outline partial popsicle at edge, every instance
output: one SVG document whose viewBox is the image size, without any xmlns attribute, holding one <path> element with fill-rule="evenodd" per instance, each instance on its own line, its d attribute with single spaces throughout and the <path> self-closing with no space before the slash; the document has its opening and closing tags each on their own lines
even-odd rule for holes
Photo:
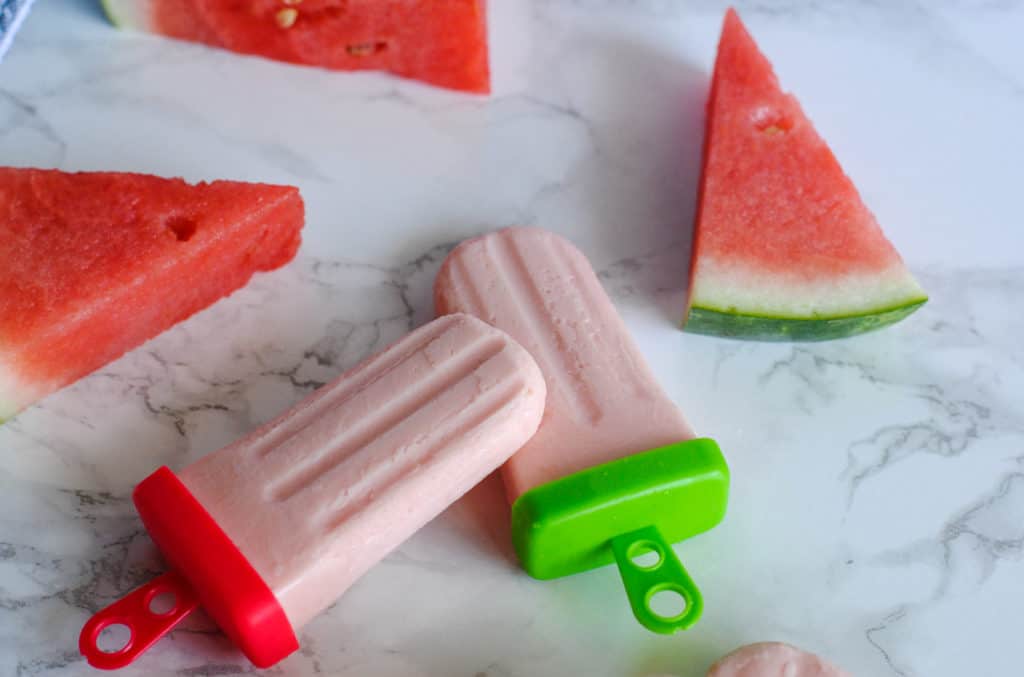
<svg viewBox="0 0 1024 677">
<path fill-rule="evenodd" d="M 170 587 L 184 588 L 182 598 L 195 598 L 258 666 L 270 666 L 298 647 L 294 633 L 339 597 L 361 575 L 506 460 L 534 434 L 542 416 L 546 390 L 543 377 L 529 354 L 504 333 L 467 315 L 451 315 L 428 324 L 357 367 L 252 434 L 174 474 L 163 468 L 138 486 L 134 497 L 145 525 L 177 575 Z M 103 625 L 120 621 L 110 607 L 95 616 L 82 632 L 82 650 L 96 667 L 119 667 L 133 660 L 146 646 L 127 647 L 112 666 L 95 649 L 95 639 Z M 152 594 L 145 587 L 127 596 Z M 140 628 L 153 619 L 138 618 Z M 225 551 L 222 564 L 214 554 Z"/>
<path fill-rule="evenodd" d="M 514 546 L 525 569 L 536 578 L 554 578 L 617 562 L 638 619 L 654 631 L 669 632 L 693 625 L 701 611 L 701 597 L 668 545 L 711 528 L 723 518 L 728 492 L 728 468 L 714 441 L 696 438 L 679 409 L 664 393 L 583 254 L 561 236 L 535 228 L 510 228 L 464 242 L 445 261 L 434 285 L 437 314 L 467 312 L 509 333 L 535 357 L 547 381 L 548 397 L 543 421 L 536 435 L 501 468 L 512 510 Z M 650 611 L 650 595 L 667 588 L 684 596 L 688 606 L 677 618 L 665 619 Z M 659 564 L 646 569 L 632 564 L 633 555 L 644 548 L 659 552 Z"/>
<path fill-rule="evenodd" d="M 707 673 L 707 677 L 852 677 L 849 673 L 817 656 L 787 644 L 776 642 L 762 642 L 741 647 L 716 662 Z"/>
</svg>

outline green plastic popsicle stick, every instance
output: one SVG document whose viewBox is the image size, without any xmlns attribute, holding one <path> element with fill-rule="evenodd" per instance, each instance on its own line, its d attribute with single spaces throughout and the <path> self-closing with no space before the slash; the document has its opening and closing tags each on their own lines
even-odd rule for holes
<svg viewBox="0 0 1024 677">
<path fill-rule="evenodd" d="M 655 526 L 649 526 L 612 538 L 611 543 L 617 565 L 635 617 L 646 628 L 659 634 L 668 634 L 687 629 L 698 621 L 703 611 L 703 597 L 672 549 Z M 652 599 L 656 594 L 667 591 L 677 593 L 685 602 L 685 607 L 676 615 L 669 617 L 663 616 L 651 608 Z M 646 553 L 652 553 L 658 558 L 650 564 L 639 562 L 638 558 Z"/>
<path fill-rule="evenodd" d="M 611 539 L 654 525 L 667 542 L 678 542 L 709 530 L 721 521 L 726 511 L 729 482 L 728 466 L 717 444 L 709 438 L 698 438 L 635 454 L 581 471 L 530 490 L 522 495 L 512 506 L 512 532 L 515 549 L 523 567 L 533 577 L 546 580 L 574 574 L 615 562 Z"/>
<path fill-rule="evenodd" d="M 726 512 L 730 477 L 727 462 L 714 440 L 700 437 L 637 453 L 540 485 L 521 495 L 512 508 L 512 541 L 523 568 L 533 577 L 545 580 L 570 575 L 617 562 L 633 611 L 642 624 L 656 632 L 670 633 L 692 626 L 702 614 L 703 602 L 699 591 L 668 545 L 705 532 L 721 522 Z M 688 605 L 673 619 L 659 616 L 650 609 L 651 598 L 663 589 L 679 593 Z M 644 546 L 660 553 L 660 565 L 639 571 L 631 558 Z"/>
</svg>

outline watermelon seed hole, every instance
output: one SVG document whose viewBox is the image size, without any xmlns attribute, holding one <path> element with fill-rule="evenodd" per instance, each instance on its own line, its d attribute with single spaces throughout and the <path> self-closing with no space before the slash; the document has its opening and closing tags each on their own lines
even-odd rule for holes
<svg viewBox="0 0 1024 677">
<path fill-rule="evenodd" d="M 759 131 L 769 136 L 787 132 L 793 127 L 793 120 L 782 113 L 766 108 L 762 108 L 754 112 L 752 119 L 755 126 Z"/>
<path fill-rule="evenodd" d="M 195 221 L 186 217 L 178 216 L 170 218 L 166 224 L 167 228 L 173 233 L 178 240 L 183 242 L 190 240 L 195 233 L 197 228 Z"/>
<path fill-rule="evenodd" d="M 347 51 L 349 55 L 357 57 L 363 57 L 381 53 L 387 51 L 388 47 L 388 43 L 384 41 L 375 41 L 377 42 L 355 43 L 347 45 Z"/>
</svg>

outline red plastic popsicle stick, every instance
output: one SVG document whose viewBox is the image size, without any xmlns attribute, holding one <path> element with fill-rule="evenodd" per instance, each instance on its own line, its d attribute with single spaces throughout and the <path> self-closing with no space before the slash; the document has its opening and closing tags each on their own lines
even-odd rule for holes
<svg viewBox="0 0 1024 677">
<path fill-rule="evenodd" d="M 194 610 L 198 607 L 198 600 L 188 583 L 173 571 L 158 577 L 93 615 L 82 629 L 78 647 L 91 666 L 99 669 L 112 670 L 124 667 L 132 662 Z M 112 652 L 102 650 L 97 643 L 104 629 L 119 624 L 126 626 L 130 632 L 130 637 L 124 647 Z M 159 614 L 151 608 L 152 600 L 165 593 L 173 595 L 173 603 L 170 609 Z"/>
</svg>

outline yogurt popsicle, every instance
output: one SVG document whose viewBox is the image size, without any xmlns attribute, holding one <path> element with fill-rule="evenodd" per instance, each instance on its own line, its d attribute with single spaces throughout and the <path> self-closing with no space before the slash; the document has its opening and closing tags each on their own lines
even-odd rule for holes
<svg viewBox="0 0 1024 677">
<path fill-rule="evenodd" d="M 521 563 L 530 575 L 547 580 L 617 562 L 636 617 L 649 629 L 665 633 L 692 626 L 702 611 L 701 595 L 668 545 L 711 528 L 724 517 L 729 483 L 728 467 L 714 441 L 696 438 L 679 409 L 662 391 L 586 258 L 571 243 L 552 233 L 534 228 L 510 228 L 461 243 L 445 261 L 434 285 L 437 314 L 468 312 L 509 333 L 533 355 L 545 376 L 548 394 L 543 421 L 536 435 L 501 468 L 512 510 L 513 541 Z M 650 608 L 650 597 L 665 589 L 682 595 L 687 607 L 672 618 L 657 614 Z M 656 551 L 658 563 L 643 568 L 632 560 L 643 551 Z"/>
<path fill-rule="evenodd" d="M 851 675 L 821 658 L 790 645 L 776 642 L 763 642 L 742 647 L 716 662 L 707 673 L 707 677 L 851 677 Z"/>
<path fill-rule="evenodd" d="M 295 632 L 335 600 L 368 569 L 510 457 L 537 429 L 544 409 L 545 381 L 531 355 L 504 333 L 467 315 L 451 315 L 431 322 L 349 372 L 249 436 L 194 463 L 177 475 L 163 467 L 135 489 L 134 499 L 146 527 L 173 570 L 96 614 L 81 632 L 80 647 L 92 665 L 102 668 L 123 667 L 200 604 L 258 667 L 269 666 L 298 648 Z M 99 633 L 114 622 L 128 625 L 134 637 L 119 653 L 104 653 L 96 645 Z M 150 611 L 151 598 L 166 590 L 176 595 L 175 608 L 160 617 Z"/>
</svg>

